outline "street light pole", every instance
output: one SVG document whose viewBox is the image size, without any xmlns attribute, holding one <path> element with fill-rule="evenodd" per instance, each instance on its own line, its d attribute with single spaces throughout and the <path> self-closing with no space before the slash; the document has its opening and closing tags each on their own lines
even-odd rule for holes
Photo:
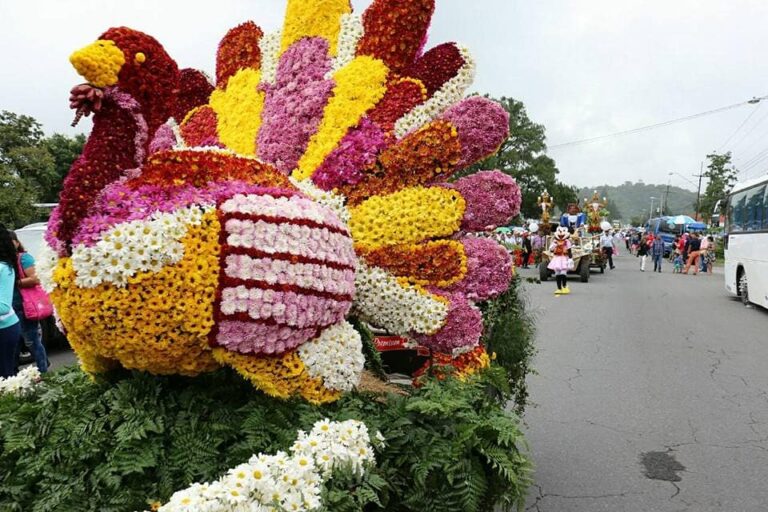
<svg viewBox="0 0 768 512">
<path fill-rule="evenodd" d="M 662 205 L 662 210 L 661 215 L 669 214 L 668 213 L 668 199 L 669 191 L 671 183 L 671 177 L 673 173 L 674 172 L 669 172 L 668 175 L 668 181 Z"/>
<path fill-rule="evenodd" d="M 653 216 L 653 204 L 656 198 L 652 196 L 650 198 L 651 202 L 650 204 L 649 219 L 649 223 Z"/>
<path fill-rule="evenodd" d="M 699 175 L 693 175 L 699 178 L 698 183 L 697 195 L 696 206 L 695 220 L 698 222 L 699 221 L 700 201 L 701 183 L 703 175 L 704 177 L 703 170 L 703 162 L 701 162 L 700 167 L 700 171 Z"/>
</svg>

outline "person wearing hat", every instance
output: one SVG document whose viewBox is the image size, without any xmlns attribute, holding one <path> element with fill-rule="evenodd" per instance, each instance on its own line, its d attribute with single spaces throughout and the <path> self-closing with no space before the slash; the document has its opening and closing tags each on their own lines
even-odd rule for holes
<svg viewBox="0 0 768 512">
<path fill-rule="evenodd" d="M 614 262 L 613 264 L 612 256 L 615 250 L 615 242 L 614 238 L 610 232 L 610 229 L 604 229 L 602 234 L 600 237 L 600 242 L 601 250 L 605 257 L 608 261 L 610 269 L 615 269 Z"/>
</svg>

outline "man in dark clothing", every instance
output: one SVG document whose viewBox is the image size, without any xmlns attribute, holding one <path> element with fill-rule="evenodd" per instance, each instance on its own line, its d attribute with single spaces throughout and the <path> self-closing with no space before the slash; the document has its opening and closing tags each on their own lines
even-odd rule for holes
<svg viewBox="0 0 768 512">
<path fill-rule="evenodd" d="M 686 247 L 684 252 L 688 255 L 686 266 L 682 272 L 686 274 L 693 263 L 694 269 L 694 274 L 698 274 L 698 259 L 700 252 L 701 241 L 698 234 L 691 234 L 691 235 L 686 243 Z"/>
<path fill-rule="evenodd" d="M 532 246 L 529 234 L 528 232 L 524 232 L 522 236 L 522 268 L 529 268 L 529 259 L 532 252 Z"/>
</svg>

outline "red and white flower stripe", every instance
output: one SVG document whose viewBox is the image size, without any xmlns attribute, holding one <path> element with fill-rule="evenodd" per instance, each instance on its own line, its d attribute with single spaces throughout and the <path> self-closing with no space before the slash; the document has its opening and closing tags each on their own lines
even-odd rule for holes
<svg viewBox="0 0 768 512">
<path fill-rule="evenodd" d="M 245 280 L 251 280 L 262 281 L 270 285 L 288 285 L 300 288 L 339 295 L 350 296 L 354 293 L 354 270 L 350 268 L 334 268 L 318 263 L 306 263 L 278 260 L 268 257 L 253 257 L 247 254 L 240 254 L 235 253 L 226 255 L 224 272 L 227 277 Z"/>
<path fill-rule="evenodd" d="M 240 353 L 277 354 L 293 349 L 319 335 L 323 329 L 343 321 L 351 306 L 354 290 L 354 273 L 357 262 L 351 238 L 345 226 L 329 209 L 302 196 L 274 197 L 267 194 L 240 194 L 222 202 L 219 209 L 222 230 L 220 237 L 221 244 L 219 290 L 215 310 L 216 324 L 209 338 L 212 346 L 221 346 Z"/>
</svg>

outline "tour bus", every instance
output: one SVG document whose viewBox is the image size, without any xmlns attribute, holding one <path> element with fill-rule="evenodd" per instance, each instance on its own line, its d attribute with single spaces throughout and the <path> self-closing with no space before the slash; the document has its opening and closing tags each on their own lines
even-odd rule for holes
<svg viewBox="0 0 768 512">
<path fill-rule="evenodd" d="M 745 304 L 751 303 L 768 308 L 768 173 L 765 176 L 737 184 L 730 193 L 727 206 L 725 248 L 725 287 L 732 294 L 739 296 Z"/>
</svg>

